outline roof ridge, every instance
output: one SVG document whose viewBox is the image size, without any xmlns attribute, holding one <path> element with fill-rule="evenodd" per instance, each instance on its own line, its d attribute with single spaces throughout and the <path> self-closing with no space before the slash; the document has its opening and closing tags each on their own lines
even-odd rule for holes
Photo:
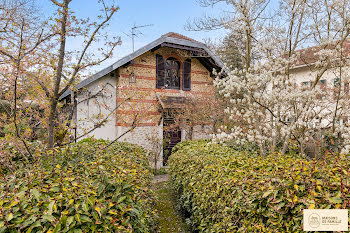
<svg viewBox="0 0 350 233">
<path fill-rule="evenodd" d="M 191 41 L 199 43 L 202 43 L 189 37 L 183 35 L 179 33 L 173 32 L 169 32 L 161 36 L 164 37 L 171 37 L 175 38 L 180 39 Z"/>
</svg>

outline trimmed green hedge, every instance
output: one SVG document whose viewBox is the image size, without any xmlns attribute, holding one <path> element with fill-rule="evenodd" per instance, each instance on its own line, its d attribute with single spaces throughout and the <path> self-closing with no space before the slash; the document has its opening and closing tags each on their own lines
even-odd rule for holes
<svg viewBox="0 0 350 233">
<path fill-rule="evenodd" d="M 33 166 L 27 169 L 21 169 L 13 175 L 2 178 L 0 185 L 0 232 L 151 232 L 154 227 L 152 206 L 153 200 L 149 189 L 151 182 L 152 175 L 149 168 L 145 152 L 139 147 L 125 143 L 116 143 L 102 153 L 96 150 L 105 146 L 108 142 L 101 140 L 96 141 L 89 139 L 42 156 L 40 160 Z"/>
<path fill-rule="evenodd" d="M 179 195 L 179 204 L 184 212 L 188 216 L 193 229 L 200 232 L 302 232 L 302 209 L 309 208 L 325 209 L 330 208 L 350 208 L 350 193 L 349 160 L 344 156 L 335 155 L 322 161 L 309 161 L 291 156 L 273 155 L 262 157 L 249 156 L 248 154 L 236 151 L 231 148 L 221 145 L 213 144 L 203 141 L 179 143 L 174 149 L 169 161 L 169 172 L 176 191 Z"/>
</svg>

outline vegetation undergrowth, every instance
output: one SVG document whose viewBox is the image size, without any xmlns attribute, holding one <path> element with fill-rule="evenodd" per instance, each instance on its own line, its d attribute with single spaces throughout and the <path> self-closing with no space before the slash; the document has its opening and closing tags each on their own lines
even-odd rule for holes
<svg viewBox="0 0 350 233">
<path fill-rule="evenodd" d="M 167 170 L 163 167 L 162 167 L 158 169 L 152 169 L 153 176 L 154 175 L 163 175 L 168 174 Z"/>
<path fill-rule="evenodd" d="M 50 155 L 41 155 L 33 165 L 26 168 L 18 170 L 13 174 L 2 177 L 0 185 L 0 232 L 152 232 L 154 228 L 154 212 L 152 211 L 153 199 L 150 188 L 152 176 L 146 155 L 143 149 L 137 146 L 125 143 L 115 143 L 106 150 L 102 151 L 97 149 L 105 147 L 109 142 L 102 140 L 87 139 L 75 144 L 56 150 Z"/>
<path fill-rule="evenodd" d="M 326 209 L 331 208 L 340 208 L 347 209 L 350 205 L 350 195 L 349 159 L 344 155 L 333 155 L 326 157 L 322 160 L 307 160 L 300 157 L 289 155 L 272 154 L 265 157 L 251 156 L 247 153 L 235 150 L 227 146 L 209 143 L 206 140 L 180 143 L 175 147 L 169 162 L 169 173 L 176 192 L 180 195 L 178 200 L 183 212 L 187 214 L 192 227 L 195 231 L 204 232 L 302 232 L 302 210 L 308 208 Z"/>
</svg>

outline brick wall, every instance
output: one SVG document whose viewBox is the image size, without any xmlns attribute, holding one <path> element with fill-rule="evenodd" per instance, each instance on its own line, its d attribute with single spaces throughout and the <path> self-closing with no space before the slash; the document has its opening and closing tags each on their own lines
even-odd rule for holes
<svg viewBox="0 0 350 233">
<path fill-rule="evenodd" d="M 137 124 L 138 127 L 133 132 L 124 136 L 122 140 L 140 145 L 147 149 L 152 150 L 152 143 L 149 139 L 149 135 L 157 135 L 160 141 L 163 137 L 162 114 L 162 109 L 157 96 L 190 96 L 199 98 L 202 96 L 214 96 L 213 78 L 211 78 L 208 70 L 195 58 L 191 59 L 191 91 L 167 89 L 156 89 L 156 54 L 162 55 L 165 61 L 169 57 L 176 57 L 181 63 L 188 58 L 176 49 L 163 47 L 154 52 L 150 51 L 136 58 L 133 63 L 125 67 L 120 67 L 117 72 L 118 77 L 117 90 L 117 105 L 122 104 L 118 110 L 116 123 L 117 129 L 117 136 L 129 128 L 134 119 L 135 114 L 139 113 Z M 195 126 L 193 130 L 193 139 L 208 138 L 211 132 L 211 126 Z M 130 83 L 129 79 L 132 72 L 136 77 L 136 83 Z M 180 66 L 180 76 L 182 79 L 182 66 Z M 179 85 L 182 87 L 182 83 Z"/>
<path fill-rule="evenodd" d="M 123 105 L 118 116 L 117 125 L 125 124 L 123 126 L 127 125 L 125 121 L 128 118 L 136 112 L 141 110 L 144 114 L 142 120 L 140 120 L 141 125 L 150 125 L 154 126 L 158 124 L 160 116 L 159 105 L 156 95 L 163 96 L 212 96 L 214 95 L 213 78 L 211 78 L 207 69 L 201 65 L 197 59 L 192 59 L 191 76 L 191 90 L 189 91 L 166 89 L 156 89 L 156 54 L 162 55 L 165 59 L 168 57 L 176 57 L 181 63 L 187 58 L 181 56 L 176 49 L 168 48 L 164 48 L 164 47 L 154 52 L 150 51 L 139 57 L 134 60 L 134 64 L 124 68 L 119 68 L 118 72 L 119 78 L 118 82 L 117 103 L 121 103 L 131 96 L 131 101 L 126 101 L 129 103 Z M 136 74 L 136 83 L 129 83 L 129 78 L 131 73 Z M 182 77 L 182 70 L 179 71 Z M 126 121 L 130 124 L 130 119 Z"/>
</svg>

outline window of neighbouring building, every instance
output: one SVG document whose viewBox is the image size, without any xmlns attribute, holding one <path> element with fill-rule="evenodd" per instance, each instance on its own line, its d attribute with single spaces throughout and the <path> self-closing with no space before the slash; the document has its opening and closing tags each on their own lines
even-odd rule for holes
<svg viewBox="0 0 350 233">
<path fill-rule="evenodd" d="M 321 90 L 325 91 L 326 89 L 326 81 L 327 80 L 324 79 L 320 80 L 320 86 Z"/>
<path fill-rule="evenodd" d="M 345 82 L 344 83 L 344 93 L 347 94 L 349 93 L 349 82 L 347 81 Z"/>
<path fill-rule="evenodd" d="M 308 87 L 309 86 L 309 82 L 308 81 L 304 81 L 303 83 L 302 81 L 302 86 L 304 87 Z"/>
<path fill-rule="evenodd" d="M 334 81 L 334 87 L 336 87 L 340 85 L 340 79 L 339 78 L 335 78 Z"/>
</svg>

